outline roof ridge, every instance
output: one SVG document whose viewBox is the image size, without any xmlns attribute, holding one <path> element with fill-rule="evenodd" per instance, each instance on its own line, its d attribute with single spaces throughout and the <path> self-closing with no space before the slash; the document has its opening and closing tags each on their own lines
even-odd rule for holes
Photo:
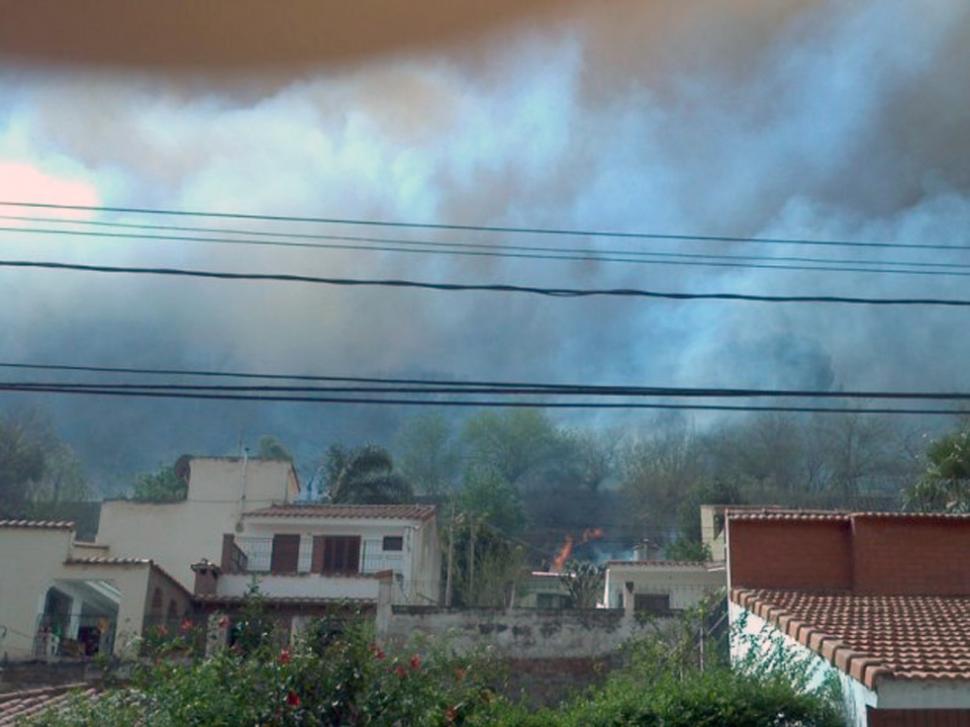
<svg viewBox="0 0 970 727">
<path fill-rule="evenodd" d="M 74 521 L 60 520 L 42 520 L 20 519 L 0 519 L 0 528 L 4 527 L 9 528 L 26 528 L 49 529 L 74 529 L 75 525 Z"/>
</svg>

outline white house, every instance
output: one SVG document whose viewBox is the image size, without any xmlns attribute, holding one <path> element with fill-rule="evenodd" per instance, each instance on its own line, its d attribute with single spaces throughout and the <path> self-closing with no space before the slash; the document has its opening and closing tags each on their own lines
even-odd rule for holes
<svg viewBox="0 0 970 727">
<path fill-rule="evenodd" d="M 399 504 L 376 505 L 286 504 L 246 512 L 238 532 L 224 533 L 219 576 L 210 599 L 242 597 L 256 577 L 261 592 L 268 597 L 354 599 L 377 603 L 378 574 L 389 574 L 393 581 L 393 599 L 395 603 L 415 605 L 437 605 L 440 593 L 441 553 L 438 537 L 434 506 Z"/>
<path fill-rule="evenodd" d="M 604 603 L 607 608 L 626 608 L 628 598 L 633 600 L 633 610 L 663 615 L 682 610 L 698 605 L 708 596 L 724 588 L 726 584 L 726 575 L 723 563 L 711 563 L 661 560 L 629 561 L 612 560 L 608 562 L 604 582 Z"/>
<path fill-rule="evenodd" d="M 176 471 L 188 484 L 186 499 L 167 503 L 134 501 L 125 499 L 107 500 L 102 504 L 97 543 L 110 549 L 110 554 L 115 557 L 151 558 L 190 590 L 195 579 L 190 565 L 202 559 L 220 562 L 223 534 L 242 530 L 245 514 L 275 504 L 293 502 L 300 493 L 299 478 L 289 461 L 255 459 L 247 457 L 182 457 L 176 465 Z"/>
<path fill-rule="evenodd" d="M 40 658 L 89 657 L 96 654 L 123 653 L 148 623 L 177 622 L 193 611 L 192 594 L 149 558 L 112 558 L 103 547 L 75 541 L 73 524 L 68 522 L 6 520 L 0 522 L 0 635 L 0 659 L 29 660 Z"/>
</svg>

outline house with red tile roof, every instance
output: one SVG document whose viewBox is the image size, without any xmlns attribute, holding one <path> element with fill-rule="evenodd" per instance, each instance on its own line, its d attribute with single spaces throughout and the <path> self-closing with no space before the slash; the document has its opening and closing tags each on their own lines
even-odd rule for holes
<svg viewBox="0 0 970 727">
<path fill-rule="evenodd" d="M 779 644 L 795 658 L 809 660 L 817 669 L 817 678 L 834 674 L 839 680 L 851 726 L 970 725 L 970 516 L 900 513 L 751 510 L 727 513 L 726 534 L 731 623 L 750 637 L 732 645 L 732 660 L 758 659 L 774 644 Z"/>
</svg>

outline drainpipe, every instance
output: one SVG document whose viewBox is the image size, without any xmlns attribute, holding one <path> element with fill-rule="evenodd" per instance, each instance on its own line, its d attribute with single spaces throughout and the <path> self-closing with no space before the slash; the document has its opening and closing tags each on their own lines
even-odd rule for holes
<svg viewBox="0 0 970 727">
<path fill-rule="evenodd" d="M 246 508 L 247 480 L 248 460 L 248 448 L 242 447 L 242 454 L 241 490 L 239 513 L 236 528 L 236 532 L 241 532 L 243 528 L 242 516 Z"/>
</svg>

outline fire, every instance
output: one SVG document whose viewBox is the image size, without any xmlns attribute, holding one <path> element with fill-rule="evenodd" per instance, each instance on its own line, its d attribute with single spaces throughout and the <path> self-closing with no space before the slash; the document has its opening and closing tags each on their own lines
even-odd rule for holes
<svg viewBox="0 0 970 727">
<path fill-rule="evenodd" d="M 567 534 L 564 543 L 553 560 L 550 570 L 553 572 L 557 573 L 561 572 L 566 562 L 569 558 L 572 552 L 573 546 L 573 537 Z"/>
<path fill-rule="evenodd" d="M 567 534 L 562 545 L 553 560 L 550 569 L 551 573 L 561 573 L 565 565 L 572 553 L 575 541 L 571 534 Z M 600 528 L 588 528 L 583 531 L 578 544 L 582 545 L 591 541 L 601 539 L 604 535 L 604 531 Z"/>
</svg>

